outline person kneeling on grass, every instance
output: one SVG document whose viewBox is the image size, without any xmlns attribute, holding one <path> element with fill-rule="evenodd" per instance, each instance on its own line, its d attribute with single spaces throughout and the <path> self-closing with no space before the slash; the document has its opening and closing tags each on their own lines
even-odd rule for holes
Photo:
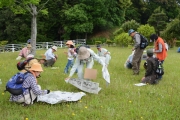
<svg viewBox="0 0 180 120">
<path fill-rule="evenodd" d="M 56 46 L 52 46 L 54 47 L 50 48 L 45 52 L 46 60 L 44 63 L 44 66 L 47 67 L 51 66 L 52 67 L 55 63 L 57 60 L 58 56 L 53 53 L 57 51 L 57 47 Z"/>
<path fill-rule="evenodd" d="M 11 101 L 12 101 L 20 103 L 24 103 L 23 105 L 33 104 L 33 103 L 39 94 L 40 95 L 49 94 L 50 92 L 50 90 L 41 90 L 41 86 L 37 84 L 37 79 L 40 75 L 40 74 L 43 70 L 41 66 L 42 65 L 38 63 L 34 63 L 29 70 L 29 71 L 26 75 L 25 79 L 22 85 L 23 88 L 25 88 L 25 92 L 24 90 L 23 94 L 19 95 L 12 95 L 11 93 L 10 100 Z"/>
<path fill-rule="evenodd" d="M 142 83 L 156 84 L 157 82 L 156 83 L 156 78 L 157 76 L 155 71 L 156 69 L 156 62 L 154 58 L 153 57 L 153 49 L 148 49 L 147 51 L 147 55 L 148 57 L 146 61 L 146 65 L 145 69 L 146 69 L 145 75 L 141 80 Z"/>
</svg>

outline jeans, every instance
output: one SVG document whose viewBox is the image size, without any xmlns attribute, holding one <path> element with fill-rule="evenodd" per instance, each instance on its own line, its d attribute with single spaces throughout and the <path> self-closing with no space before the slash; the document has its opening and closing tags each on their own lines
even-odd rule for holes
<svg viewBox="0 0 180 120">
<path fill-rule="evenodd" d="M 73 60 L 69 60 L 68 58 L 68 64 L 67 62 L 66 66 L 64 70 L 64 74 L 65 72 L 67 74 L 70 66 L 71 68 L 73 65 Z"/>
</svg>

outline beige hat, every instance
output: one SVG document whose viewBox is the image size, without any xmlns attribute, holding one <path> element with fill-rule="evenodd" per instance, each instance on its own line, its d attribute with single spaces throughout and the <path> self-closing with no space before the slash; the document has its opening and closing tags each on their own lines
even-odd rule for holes
<svg viewBox="0 0 180 120">
<path fill-rule="evenodd" d="M 73 45 L 74 47 L 74 43 L 70 40 L 69 39 L 66 43 L 66 45 Z"/>
<path fill-rule="evenodd" d="M 29 70 L 42 72 L 43 70 L 41 66 L 41 64 L 37 63 L 33 63 L 30 69 Z"/>
<path fill-rule="evenodd" d="M 57 51 L 57 47 L 55 46 L 53 46 L 52 49 L 55 49 L 53 50 Z"/>
<path fill-rule="evenodd" d="M 27 48 L 31 48 L 32 47 L 31 44 L 27 44 Z"/>
<path fill-rule="evenodd" d="M 90 53 L 87 49 L 86 47 L 80 47 L 78 53 L 78 58 L 81 59 L 88 59 L 86 58 L 90 57 Z"/>
</svg>

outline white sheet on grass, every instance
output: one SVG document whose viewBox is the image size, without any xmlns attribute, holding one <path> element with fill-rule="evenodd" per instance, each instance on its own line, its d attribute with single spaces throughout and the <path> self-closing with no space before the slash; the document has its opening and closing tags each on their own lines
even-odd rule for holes
<svg viewBox="0 0 180 120">
<path fill-rule="evenodd" d="M 69 78 L 71 79 L 65 81 L 68 83 L 69 83 L 83 91 L 90 93 L 98 94 L 98 92 L 102 89 L 99 87 L 99 83 L 93 82 L 90 80 L 81 79 L 75 78 Z"/>
<path fill-rule="evenodd" d="M 103 66 L 102 71 L 103 78 L 104 78 L 109 85 L 110 82 L 110 76 L 108 70 L 106 66 Z"/>
<path fill-rule="evenodd" d="M 77 101 L 81 99 L 82 97 L 86 95 L 84 92 L 75 92 L 77 93 L 71 92 L 55 91 L 50 92 L 49 94 L 43 95 L 37 97 L 37 101 L 45 102 L 51 104 L 55 104 L 64 102 Z"/>
<path fill-rule="evenodd" d="M 133 85 L 137 86 L 143 86 L 147 84 L 144 83 L 138 83 Z"/>
</svg>

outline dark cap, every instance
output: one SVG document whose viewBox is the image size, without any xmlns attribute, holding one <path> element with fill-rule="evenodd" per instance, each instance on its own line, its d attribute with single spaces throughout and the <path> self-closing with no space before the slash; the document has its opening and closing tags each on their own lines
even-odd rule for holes
<svg viewBox="0 0 180 120">
<path fill-rule="evenodd" d="M 101 48 L 101 46 L 99 45 L 96 46 L 97 48 Z"/>
</svg>

